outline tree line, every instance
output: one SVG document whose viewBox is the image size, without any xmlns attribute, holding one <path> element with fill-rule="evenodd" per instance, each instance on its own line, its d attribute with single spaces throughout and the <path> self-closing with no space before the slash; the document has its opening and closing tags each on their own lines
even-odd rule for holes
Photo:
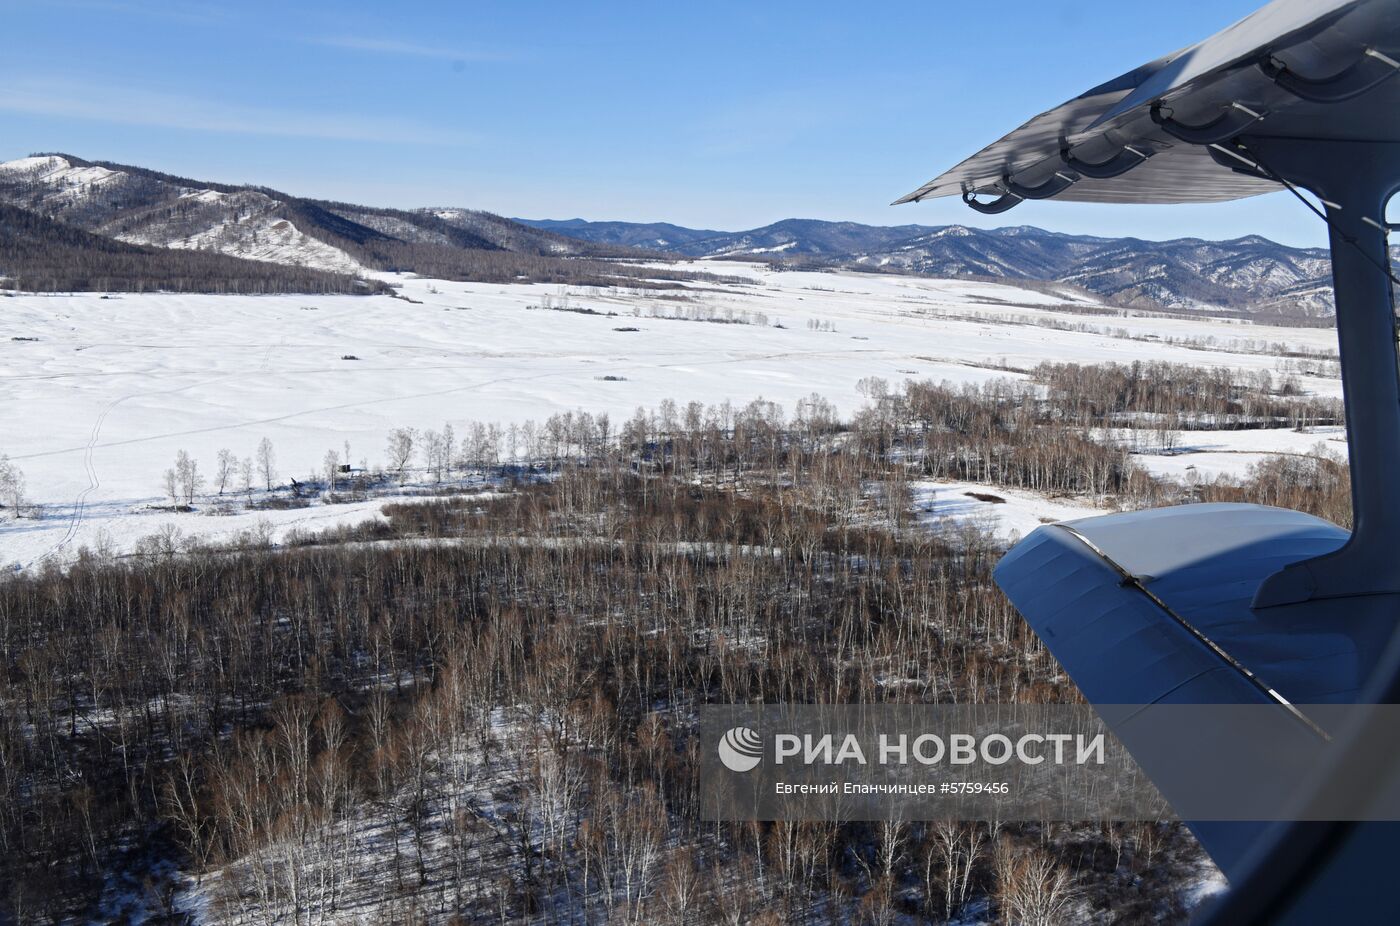
<svg viewBox="0 0 1400 926">
<path fill-rule="evenodd" d="M 1170 418 L 1178 429 L 1224 429 L 1280 427 L 1301 428 L 1344 423 L 1341 400 L 1306 395 L 1295 375 L 1278 377 L 1266 368 L 1245 373 L 1225 367 L 1203 367 L 1159 361 L 1136 361 L 1130 364 L 1106 364 L 1042 363 L 1029 372 L 1031 380 L 1046 387 L 1046 400 L 1056 413 L 1086 428 L 1114 424 L 1121 426 L 1148 426 Z"/>
<path fill-rule="evenodd" d="M 1161 402 L 1159 378 L 1058 370 L 1052 387 L 1005 380 L 980 387 L 864 381 L 869 405 L 847 420 L 818 395 L 786 411 L 762 399 L 742 406 L 665 403 L 624 420 L 576 412 L 509 429 L 483 424 L 390 432 L 378 470 L 386 481 L 462 482 L 429 501 L 385 505 L 382 519 L 299 538 L 277 549 L 255 533 L 221 549 L 168 540 L 143 544 L 134 556 L 84 550 L 74 564 L 0 581 L 0 911 L 18 922 L 98 915 L 133 878 L 147 914 L 180 923 L 177 897 L 194 890 L 211 922 L 304 923 L 367 914 L 384 922 L 736 922 L 950 920 L 978 908 L 1009 922 L 1058 923 L 1070 917 L 1160 922 L 1184 917 L 1177 887 L 1198 869 L 1200 852 L 1176 824 L 699 824 L 695 704 L 762 701 L 808 703 L 1067 701 L 1078 695 L 989 578 L 1001 544 L 971 529 L 954 541 L 920 529 L 911 510 L 911 482 L 939 475 L 1100 498 L 1124 507 L 1197 497 L 1335 506 L 1346 495 L 1345 469 L 1334 460 L 1270 463 L 1242 482 L 1185 488 L 1151 479 L 1124 449 L 1088 440 L 1082 423 Z M 248 459 L 222 452 L 206 476 L 186 453 L 170 470 L 176 502 L 278 482 L 276 453 L 266 439 Z M 321 459 L 322 491 L 334 492 L 348 448 Z M 1214 411 L 1236 391 L 1178 385 Z"/>
</svg>

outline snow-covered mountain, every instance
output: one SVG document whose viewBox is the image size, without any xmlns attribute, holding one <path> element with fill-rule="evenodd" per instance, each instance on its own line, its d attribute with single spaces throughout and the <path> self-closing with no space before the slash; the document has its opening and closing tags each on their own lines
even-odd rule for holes
<svg viewBox="0 0 1400 926">
<path fill-rule="evenodd" d="M 1227 241 L 1181 239 L 1166 241 L 1067 235 L 1027 226 L 983 230 L 958 225 L 938 227 L 912 225 L 891 227 L 792 219 L 752 230 L 723 233 L 644 223 L 516 220 L 593 242 L 641 244 L 693 257 L 757 256 L 801 259 L 805 263 L 852 266 L 944 276 L 980 276 L 1067 282 L 1127 302 L 1141 300 L 1176 308 L 1210 305 L 1268 314 L 1320 316 L 1332 313 L 1329 260 L 1326 250 L 1288 247 L 1256 235 Z"/>
<path fill-rule="evenodd" d="M 959 226 L 872 226 L 855 223 L 792 219 L 741 232 L 722 232 L 658 223 L 516 220 L 464 208 L 390 209 L 302 198 L 267 188 L 198 181 L 131 166 L 47 153 L 0 164 L 0 204 L 27 210 L 45 218 L 125 244 L 200 252 L 342 274 L 359 274 L 367 270 L 402 270 L 451 279 L 565 281 L 591 270 L 557 258 L 618 257 L 658 251 L 693 257 L 759 257 L 810 266 L 840 266 L 954 277 L 974 276 L 1072 283 L 1123 302 L 1144 302 L 1175 308 L 1210 306 L 1264 314 L 1324 316 L 1332 313 L 1329 262 L 1325 250 L 1290 248 L 1256 235 L 1224 242 L 1193 239 L 1158 241 L 1066 235 L 1026 226 L 985 230 Z"/>
<path fill-rule="evenodd" d="M 481 263 L 483 251 L 542 257 L 617 255 L 625 250 L 611 245 L 591 243 L 526 226 L 486 213 L 462 209 L 394 210 L 306 199 L 265 188 L 198 181 L 127 165 L 88 161 L 68 155 L 47 154 L 0 163 L 0 203 L 22 208 L 67 225 L 130 244 L 208 251 L 235 257 L 352 274 L 371 268 L 450 272 L 454 266 Z"/>
<path fill-rule="evenodd" d="M 299 229 L 282 202 L 262 191 L 183 183 L 127 169 L 117 169 L 55 155 L 25 158 L 0 164 L 0 200 L 123 242 L 181 249 L 210 250 L 237 257 L 298 265 L 348 274 L 364 268 L 344 251 Z"/>
<path fill-rule="evenodd" d="M 1091 291 L 1127 302 L 1143 300 L 1174 308 L 1190 308 L 1203 304 L 1271 314 L 1320 316 L 1331 314 L 1330 263 L 1326 250 L 1290 248 L 1256 235 L 1222 242 L 1190 238 L 1165 241 L 1064 235 L 1026 227 L 986 230 L 950 226 L 886 247 L 851 255 L 853 262 L 879 267 L 939 275 L 972 275 L 1050 280 L 1077 284 Z"/>
<path fill-rule="evenodd" d="M 598 243 L 626 245 L 701 257 L 777 254 L 840 257 L 867 251 L 873 247 L 885 246 L 936 230 L 932 227 L 913 225 L 887 227 L 803 219 L 789 219 L 760 228 L 739 232 L 692 229 L 664 223 L 592 222 L 581 219 L 559 220 L 537 220 L 516 218 L 515 222 Z"/>
</svg>

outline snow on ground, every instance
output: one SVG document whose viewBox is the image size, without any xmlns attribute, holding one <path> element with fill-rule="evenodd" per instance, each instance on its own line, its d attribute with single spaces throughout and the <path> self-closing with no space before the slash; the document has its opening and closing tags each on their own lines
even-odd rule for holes
<svg viewBox="0 0 1400 926">
<path fill-rule="evenodd" d="M 381 510 L 385 504 L 423 498 L 397 495 L 388 495 L 360 501 L 332 504 L 315 504 L 306 508 L 250 510 L 239 504 L 222 509 L 215 503 L 200 504 L 192 514 L 147 508 L 153 498 L 127 505 L 120 503 L 87 505 L 70 541 L 71 512 L 49 509 L 42 520 L 7 523 L 0 530 L 0 562 L 29 567 L 43 561 L 60 541 L 68 540 L 53 554 L 74 553 L 83 546 L 121 553 L 133 550 L 142 539 L 158 535 L 177 542 L 190 537 L 212 545 L 227 545 L 246 537 L 280 544 L 293 533 L 308 534 L 335 527 L 384 519 Z"/>
<path fill-rule="evenodd" d="M 1103 512 L 1085 501 L 1069 499 L 1050 499 L 1036 493 L 997 486 L 960 482 L 919 481 L 911 484 L 915 512 L 921 522 L 934 532 L 954 537 L 969 522 L 1003 541 L 1010 542 L 1025 536 L 1043 524 L 1092 516 Z"/>
<path fill-rule="evenodd" d="M 1251 466 L 1274 455 L 1315 455 L 1324 452 L 1346 460 L 1347 448 L 1344 426 L 1311 427 L 1301 431 L 1284 428 L 1239 430 L 1193 430 L 1177 432 L 1177 445 L 1169 452 L 1136 451 L 1136 461 L 1154 475 L 1186 481 L 1206 481 L 1222 476 L 1245 477 Z"/>
<path fill-rule="evenodd" d="M 360 264 L 343 251 L 303 233 L 289 221 L 273 214 L 220 223 L 187 236 L 171 237 L 166 235 L 128 234 L 116 236 L 118 240 L 186 250 L 211 250 L 252 260 L 295 264 L 315 269 L 354 274 L 364 270 Z M 207 203 L 206 194 L 220 195 L 210 190 L 195 194 Z"/>
<path fill-rule="evenodd" d="M 42 520 L 0 523 L 0 563 L 36 561 L 49 551 L 95 545 L 102 530 L 121 547 L 173 517 L 185 532 L 235 532 L 248 526 L 237 519 L 131 513 L 162 500 L 162 474 L 184 448 L 209 476 L 220 447 L 249 458 L 264 435 L 273 442 L 281 479 L 319 471 L 325 451 L 349 448 L 352 462 L 382 463 L 387 432 L 394 427 L 439 428 L 448 421 L 461 436 L 468 421 L 517 423 L 575 409 L 608 414 L 618 421 L 664 400 L 744 403 L 761 396 L 791 409 L 796 400 L 818 392 L 850 414 L 864 402 L 855 385 L 865 376 L 981 383 L 1045 361 L 1116 362 L 1150 359 L 1285 373 L 1282 360 L 1256 349 L 1264 341 L 1317 352 L 1334 345 L 1334 331 L 1241 325 L 1231 321 L 1084 315 L 1085 297 L 986 283 L 874 274 L 775 271 L 762 265 L 715 261 L 686 265 L 743 281 L 693 285 L 684 290 L 567 290 L 569 306 L 615 316 L 541 309 L 546 296 L 558 305 L 566 291 L 554 285 L 463 284 L 383 274 L 411 301 L 387 296 L 25 295 L 0 299 L 0 448 L 26 473 L 30 498 L 46 507 Z M 721 324 L 648 316 L 683 314 L 693 309 L 768 318 L 767 324 Z M 288 518 L 361 519 L 367 512 L 341 506 L 280 513 Z M 1217 349 L 1206 350 L 1145 340 L 1151 338 L 1214 338 Z M 1208 449 L 1243 447 L 1247 432 L 1221 432 Z M 1326 396 L 1341 393 L 1336 380 L 1308 378 L 1307 386 Z"/>
<path fill-rule="evenodd" d="M 210 250 L 254 260 L 292 264 L 339 273 L 360 273 L 364 268 L 345 252 L 305 234 L 290 221 L 278 214 L 281 203 L 260 191 L 244 189 L 228 193 L 211 190 L 189 190 L 181 194 L 181 199 L 217 208 L 205 215 L 183 216 L 184 221 L 146 226 L 138 232 L 117 234 L 116 239 L 132 243 L 191 250 Z"/>
<path fill-rule="evenodd" d="M 120 175 L 116 172 L 99 166 L 80 167 L 72 164 L 64 158 L 55 156 L 37 156 L 0 163 L 0 174 L 22 177 L 27 181 L 46 185 L 53 188 L 51 199 L 71 200 L 87 194 L 91 186 L 107 182 Z"/>
</svg>

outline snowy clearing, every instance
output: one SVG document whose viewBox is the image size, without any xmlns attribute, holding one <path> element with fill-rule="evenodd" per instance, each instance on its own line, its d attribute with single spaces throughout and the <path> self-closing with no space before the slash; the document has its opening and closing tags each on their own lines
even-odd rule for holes
<svg viewBox="0 0 1400 926">
<path fill-rule="evenodd" d="M 1189 430 L 1179 432 L 1177 446 L 1170 452 L 1135 451 L 1135 459 L 1146 469 L 1155 475 L 1186 481 L 1205 481 L 1221 476 L 1242 476 L 1255 464 L 1274 455 L 1316 455 L 1320 452 L 1347 459 L 1347 447 L 1344 426 L 1321 426 L 1297 430 L 1285 428 L 1236 430 Z"/>
<path fill-rule="evenodd" d="M 684 266 L 746 281 L 689 285 L 680 290 L 588 290 L 539 285 L 463 284 L 387 274 L 403 296 L 20 295 L 0 300 L 0 406 L 5 410 L 0 448 L 26 473 L 29 499 L 44 507 L 43 518 L 0 525 L 0 563 L 29 564 L 100 542 L 124 548 L 173 520 L 185 533 L 232 535 L 265 518 L 278 532 L 370 518 L 382 501 L 220 518 L 147 511 L 162 500 L 162 474 L 184 448 L 210 476 L 221 447 L 248 458 L 264 435 L 273 442 L 281 479 L 317 471 L 328 449 L 377 465 L 392 427 L 463 429 L 469 421 L 517 423 L 575 409 L 622 418 L 667 399 L 741 405 L 760 396 L 785 405 L 818 392 L 848 415 L 865 402 L 856 385 L 864 377 L 981 383 L 1051 361 L 1098 363 L 1152 359 L 1288 375 L 1297 367 L 1270 347 L 1315 356 L 1335 349 L 1333 330 L 1258 326 L 1205 318 L 1104 315 L 1106 307 L 1074 291 L 891 275 L 774 271 L 762 265 L 699 261 Z M 1321 440 L 1343 453 L 1337 433 L 1183 432 L 1181 446 L 1198 452 L 1139 457 L 1155 473 L 1241 473 L 1262 452 L 1306 452 Z M 1036 509 L 1010 505 L 997 516 L 1000 527 L 1024 533 Z M 1321 395 L 1340 395 L 1337 379 L 1306 375 L 1304 388 Z M 734 323 L 684 319 L 686 314 Z"/>
<path fill-rule="evenodd" d="M 1086 501 L 1070 499 L 1048 499 L 1036 493 L 997 486 L 960 482 L 919 481 L 911 484 L 915 511 L 921 523 L 934 532 L 954 539 L 964 525 L 971 524 L 1004 542 L 1012 542 L 1025 536 L 1043 524 L 1091 516 L 1101 512 Z"/>
</svg>

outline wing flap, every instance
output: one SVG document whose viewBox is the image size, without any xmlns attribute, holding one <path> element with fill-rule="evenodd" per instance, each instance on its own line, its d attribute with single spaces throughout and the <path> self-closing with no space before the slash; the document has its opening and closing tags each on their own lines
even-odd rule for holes
<svg viewBox="0 0 1400 926">
<path fill-rule="evenodd" d="M 1178 743 L 1161 743 L 1158 728 L 1147 736 L 1144 709 L 1157 704 L 1218 705 L 1254 704 L 1278 707 L 1277 723 L 1296 728 L 1298 761 L 1325 745 L 1326 733 L 1296 705 L 1355 702 L 1396 618 L 1396 602 L 1387 598 L 1331 600 L 1253 612 L 1249 606 L 1258 583 L 1284 565 L 1334 550 L 1347 541 L 1347 531 L 1302 513 L 1254 505 L 1190 505 L 1106 516 L 1041 527 L 1012 549 L 996 567 L 995 580 L 1168 799 L 1212 776 L 1239 776 L 1243 758 L 1232 753 L 1228 730 L 1193 729 Z M 1189 825 L 1226 874 L 1235 870 L 1250 845 L 1269 824 L 1192 820 Z M 1171 759 L 1185 754 L 1201 757 L 1189 767 Z"/>
</svg>

